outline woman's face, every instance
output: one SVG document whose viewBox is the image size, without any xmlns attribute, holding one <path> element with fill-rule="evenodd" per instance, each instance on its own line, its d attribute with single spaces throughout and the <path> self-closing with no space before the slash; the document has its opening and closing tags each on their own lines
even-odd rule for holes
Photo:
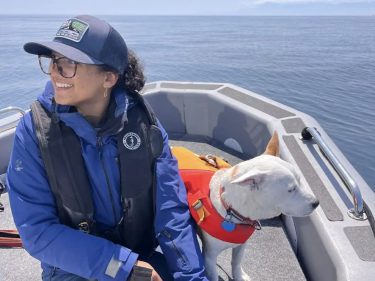
<svg viewBox="0 0 375 281">
<path fill-rule="evenodd" d="M 77 64 L 77 67 L 75 76 L 71 78 L 64 78 L 58 71 L 56 65 L 52 65 L 51 73 L 50 77 L 55 91 L 55 102 L 62 105 L 68 105 L 77 107 L 77 109 L 84 108 L 97 107 L 101 103 L 105 103 L 104 94 L 106 90 L 105 85 L 107 77 L 106 72 L 101 71 L 98 66 L 85 64 Z M 57 58 L 63 57 L 61 54 L 52 54 Z"/>
</svg>

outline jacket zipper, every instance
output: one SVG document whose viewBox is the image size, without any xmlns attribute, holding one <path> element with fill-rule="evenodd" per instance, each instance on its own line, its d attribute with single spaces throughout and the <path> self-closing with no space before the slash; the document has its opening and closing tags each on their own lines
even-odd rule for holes
<svg viewBox="0 0 375 281">
<path fill-rule="evenodd" d="M 100 161 L 103 171 L 105 175 L 106 182 L 111 202 L 114 219 L 114 222 L 117 223 L 116 213 L 115 208 L 114 199 L 110 182 L 106 167 L 103 160 L 103 146 L 102 139 L 101 137 L 97 137 L 97 147 L 99 151 L 99 155 Z"/>
<path fill-rule="evenodd" d="M 187 265 L 186 261 L 184 257 L 180 251 L 179 249 L 174 242 L 170 233 L 166 230 L 162 230 L 161 233 L 162 234 L 167 237 L 170 241 L 172 245 L 172 246 L 176 253 L 178 257 L 181 261 L 184 267 L 185 266 Z M 156 236 L 160 236 L 160 234 Z"/>
</svg>

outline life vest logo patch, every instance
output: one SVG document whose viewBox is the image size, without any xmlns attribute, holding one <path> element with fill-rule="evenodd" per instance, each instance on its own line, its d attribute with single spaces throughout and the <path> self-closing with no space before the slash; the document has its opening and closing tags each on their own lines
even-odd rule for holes
<svg viewBox="0 0 375 281">
<path fill-rule="evenodd" d="M 123 143 L 126 148 L 130 150 L 135 150 L 139 148 L 141 144 L 141 139 L 138 134 L 137 134 L 133 132 L 128 132 L 130 133 L 126 133 L 123 138 Z"/>
</svg>

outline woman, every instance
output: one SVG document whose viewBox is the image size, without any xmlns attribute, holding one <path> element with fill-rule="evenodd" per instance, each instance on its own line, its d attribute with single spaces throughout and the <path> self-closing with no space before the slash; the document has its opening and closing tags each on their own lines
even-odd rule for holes
<svg viewBox="0 0 375 281">
<path fill-rule="evenodd" d="M 8 170 L 9 195 L 14 219 L 26 250 L 42 262 L 42 280 L 49 280 L 206 280 L 202 258 L 187 206 L 185 189 L 179 176 L 176 161 L 170 153 L 167 134 L 138 93 L 144 85 L 144 77 L 136 58 L 127 48 L 122 36 L 106 22 L 91 16 L 77 16 L 61 26 L 52 42 L 28 43 L 23 46 L 26 52 L 38 55 L 41 70 L 51 77 L 45 88 L 44 92 L 32 106 L 32 113 L 25 114 L 17 127 L 14 146 Z M 164 255 L 153 251 L 158 241 Z M 164 257 L 168 265 L 170 274 L 165 270 Z"/>
</svg>

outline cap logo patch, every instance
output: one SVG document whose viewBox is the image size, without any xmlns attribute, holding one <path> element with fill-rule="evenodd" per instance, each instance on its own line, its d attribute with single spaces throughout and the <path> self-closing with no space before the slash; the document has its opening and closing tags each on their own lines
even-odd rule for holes
<svg viewBox="0 0 375 281">
<path fill-rule="evenodd" d="M 123 138 L 123 143 L 125 147 L 129 150 L 136 150 L 140 147 L 141 143 L 141 139 L 138 134 L 137 134 L 133 132 L 130 132 L 126 134 L 125 135 Z"/>
<path fill-rule="evenodd" d="M 74 41 L 75 42 L 80 42 L 83 36 L 89 27 L 90 26 L 86 23 L 80 20 L 76 19 L 69 19 L 63 24 L 57 32 L 56 37 L 59 37 Z"/>
</svg>

